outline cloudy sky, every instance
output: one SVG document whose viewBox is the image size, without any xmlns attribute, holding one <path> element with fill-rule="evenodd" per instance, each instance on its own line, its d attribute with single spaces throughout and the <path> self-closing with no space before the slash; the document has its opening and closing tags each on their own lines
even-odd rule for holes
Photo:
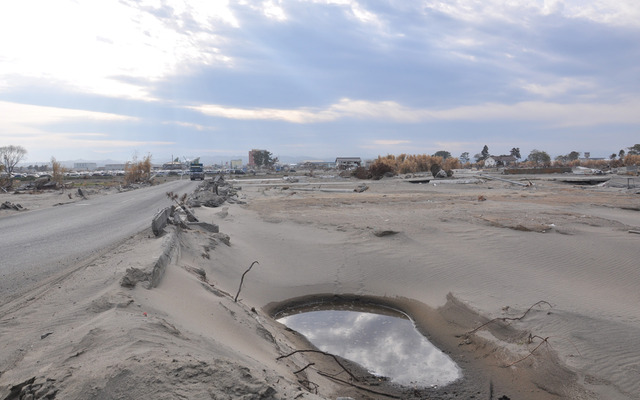
<svg viewBox="0 0 640 400">
<path fill-rule="evenodd" d="M 533 148 L 546 151 L 552 156 L 578 151 L 604 157 L 640 142 L 640 3 L 636 0 L 272 0 L 103 0 L 96 2 L 69 0 L 23 0 L 3 3 L 0 18 L 0 145 L 20 145 L 28 149 L 28 161 L 86 159 L 129 160 L 134 155 L 150 154 L 157 163 L 173 157 L 211 157 L 222 160 L 245 154 L 252 148 L 269 149 L 274 155 L 330 160 L 338 156 L 372 157 L 389 154 L 430 154 L 439 151 L 479 153 L 485 144 L 496 156 L 518 146 L 525 158 Z"/>
</svg>

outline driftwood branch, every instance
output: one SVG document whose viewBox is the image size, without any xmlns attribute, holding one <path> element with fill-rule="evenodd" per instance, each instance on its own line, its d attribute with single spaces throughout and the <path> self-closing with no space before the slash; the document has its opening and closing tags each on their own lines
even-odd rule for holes
<svg viewBox="0 0 640 400">
<path fill-rule="evenodd" d="M 241 279 L 238 291 L 234 299 L 234 302 L 237 302 L 238 297 L 240 293 L 245 275 L 250 271 L 254 264 L 259 264 L 258 261 L 254 261 L 250 266 L 243 274 L 241 278 Z"/>
<path fill-rule="evenodd" d="M 466 333 L 466 335 L 474 334 L 474 333 L 493 322 L 500 321 L 504 322 L 509 321 L 515 321 L 524 319 L 529 312 L 535 307 L 542 304 L 545 304 L 552 308 L 552 305 L 548 302 L 543 300 L 537 302 L 527 309 L 524 314 L 518 317 L 498 317 L 488 321 L 485 323 Z"/>
<path fill-rule="evenodd" d="M 279 357 L 275 360 L 281 360 L 279 359 L 287 358 L 295 354 L 300 353 L 316 353 L 331 357 L 332 357 L 337 364 L 355 381 L 359 381 L 359 379 L 344 366 L 335 355 L 323 351 L 310 349 L 308 350 L 297 350 L 285 355 Z"/>
<path fill-rule="evenodd" d="M 535 351 L 545 343 L 549 344 L 548 343 L 548 340 L 550 337 L 543 338 L 537 335 L 533 336 L 530 336 L 529 339 L 531 341 L 535 338 L 541 339 L 542 340 L 534 349 L 530 351 L 528 355 L 510 364 L 504 366 L 504 368 L 506 368 L 510 367 L 527 359 L 534 354 Z"/>
<path fill-rule="evenodd" d="M 401 398 L 401 397 L 391 394 L 383 392 L 377 391 L 358 385 L 352 383 L 338 378 L 334 376 L 321 372 L 323 371 L 318 371 L 317 370 L 318 374 L 341 383 L 349 385 L 357 389 L 371 393 L 397 399 Z"/>
<path fill-rule="evenodd" d="M 314 363 L 310 363 L 306 365 L 306 366 L 301 369 L 297 371 L 292 372 L 295 374 L 296 374 L 300 373 L 304 371 L 308 368 L 316 364 Z"/>
</svg>

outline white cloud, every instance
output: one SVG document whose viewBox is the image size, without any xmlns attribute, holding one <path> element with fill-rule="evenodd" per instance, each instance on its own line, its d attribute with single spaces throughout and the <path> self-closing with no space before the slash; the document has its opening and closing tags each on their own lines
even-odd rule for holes
<svg viewBox="0 0 640 400">
<path fill-rule="evenodd" d="M 30 154 L 35 154 L 37 158 L 46 159 L 53 154 L 53 150 L 60 150 L 69 153 L 75 153 L 86 150 L 97 153 L 107 153 L 115 151 L 129 150 L 133 150 L 137 148 L 147 148 L 150 146 L 171 146 L 176 144 L 175 142 L 161 141 L 131 140 L 124 140 L 111 138 L 108 134 L 100 133 L 61 133 L 39 132 L 34 132 L 30 133 L 20 133 L 0 134 L 0 141 L 14 144 L 18 144 L 26 148 Z"/>
<path fill-rule="evenodd" d="M 348 10 L 348 14 L 360 22 L 366 24 L 370 24 L 381 28 L 384 24 L 378 15 L 363 6 L 357 0 L 300 0 L 306 2 L 311 2 L 317 4 L 323 4 L 344 6 Z"/>
<path fill-rule="evenodd" d="M 210 30 L 216 20 L 238 27 L 228 8 L 228 2 L 196 1 L 171 1 L 165 4 L 177 13 L 167 20 L 155 15 L 157 2 L 145 1 L 128 3 L 121 1 L 82 2 L 63 0 L 53 2 L 44 0 L 14 2 L 4 7 L 0 17 L 0 37 L 13 39 L 0 41 L 0 79 L 5 87 L 12 85 L 8 76 L 42 79 L 69 88 L 97 94 L 151 100 L 146 88 L 147 82 L 161 79 L 193 64 L 228 64 L 232 61 L 216 48 L 217 37 Z M 199 27 L 198 32 L 183 28 L 187 21 L 195 21 Z M 129 78 L 122 81 L 118 77 Z"/>
<path fill-rule="evenodd" d="M 115 114 L 63 108 L 31 105 L 0 101 L 0 130 L 0 136 L 2 132 L 21 133 L 35 133 L 40 132 L 40 127 L 46 125 L 67 122 L 90 121 L 135 121 L 137 118 Z"/>
<path fill-rule="evenodd" d="M 592 89 L 596 86 L 593 83 L 573 78 L 565 77 L 552 83 L 546 84 L 526 82 L 520 82 L 519 86 L 528 92 L 545 97 L 552 97 L 562 95 L 577 90 L 585 90 Z"/>
<path fill-rule="evenodd" d="M 277 1 L 278 4 L 275 3 L 276 0 L 269 0 L 264 2 L 262 6 L 264 15 L 271 19 L 279 21 L 284 21 L 288 19 L 284 10 L 281 6 L 279 1 Z"/>
<path fill-rule="evenodd" d="M 635 100 L 616 104 L 582 103 L 564 104 L 548 102 L 522 102 L 511 104 L 489 103 L 445 109 L 420 109 L 407 107 L 393 101 L 374 102 L 363 100 L 342 99 L 337 103 L 324 108 L 310 108 L 288 109 L 260 108 L 253 109 L 224 107 L 219 105 L 204 105 L 190 108 L 210 116 L 242 120 L 270 120 L 304 124 L 327 122 L 348 118 L 375 121 L 390 121 L 404 123 L 415 123 L 439 121 L 534 121 L 559 126 L 584 126 L 611 123 L 634 124 L 640 123 L 640 116 L 637 112 L 640 107 L 640 101 Z"/>
<path fill-rule="evenodd" d="M 133 149 L 139 147 L 174 145 L 174 142 L 146 140 L 129 140 L 115 139 L 109 134 L 98 132 L 69 133 L 69 132 L 50 131 L 51 125 L 72 124 L 85 124 L 92 121 L 115 122 L 135 122 L 138 118 L 107 113 L 52 107 L 30 105 L 0 101 L 0 143 L 18 144 L 26 147 L 29 153 L 44 159 L 51 155 L 51 150 L 61 150 L 67 152 L 77 149 L 105 152 L 124 149 Z"/>
<path fill-rule="evenodd" d="M 241 120 L 267 120 L 284 121 L 294 123 L 309 123 L 324 122 L 337 119 L 327 111 L 319 112 L 310 109 L 301 108 L 294 110 L 267 108 L 258 108 L 248 109 L 228 107 L 219 105 L 202 105 L 189 108 L 210 116 Z"/>
<path fill-rule="evenodd" d="M 453 18 L 474 23 L 488 22 L 497 20 L 513 23 L 528 23 L 531 17 L 538 15 L 561 15 L 566 18 L 590 20 L 598 23 L 622 26 L 631 26 L 640 27 L 640 4 L 635 0 L 539 0 L 535 1 L 525 0 L 511 0 L 507 2 L 500 0 L 487 0 L 483 1 L 471 0 L 455 0 L 444 2 L 436 0 L 428 0 L 424 2 L 425 8 L 445 14 Z"/>
<path fill-rule="evenodd" d="M 390 146 L 403 144 L 407 144 L 412 143 L 408 140 L 398 140 L 392 139 L 390 140 L 374 140 L 373 144 L 383 146 Z"/>
<path fill-rule="evenodd" d="M 190 108 L 210 116 L 244 120 L 275 120 L 301 124 L 327 122 L 343 118 L 352 118 L 382 120 L 393 120 L 399 122 L 417 122 L 425 115 L 423 111 L 410 109 L 392 101 L 374 102 L 359 100 L 351 100 L 346 98 L 324 109 L 318 108 L 283 109 L 261 108 L 248 109 L 227 107 L 219 105 L 203 105 Z"/>
<path fill-rule="evenodd" d="M 490 103 L 472 106 L 465 106 L 444 110 L 430 112 L 432 118 L 436 120 L 459 121 L 534 121 L 559 126 L 585 126 L 605 124 L 640 124 L 640 116 L 637 112 L 640 106 L 640 101 L 635 101 L 613 104 L 581 103 L 573 104 L 565 104 L 546 102 L 523 102 L 512 104 L 504 104 Z"/>
<path fill-rule="evenodd" d="M 200 124 L 193 123 L 181 121 L 164 121 L 166 122 L 162 122 L 162 124 L 167 125 L 176 125 L 201 131 L 209 131 L 216 130 L 217 128 L 205 126 Z"/>
</svg>

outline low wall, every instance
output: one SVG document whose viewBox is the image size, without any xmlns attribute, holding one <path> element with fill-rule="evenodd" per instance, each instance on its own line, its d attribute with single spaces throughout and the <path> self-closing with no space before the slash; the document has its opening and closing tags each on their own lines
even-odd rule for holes
<svg viewBox="0 0 640 400">
<path fill-rule="evenodd" d="M 518 168 L 504 169 L 503 173 L 506 174 L 553 174 L 572 173 L 572 167 L 548 167 L 546 168 Z"/>
</svg>

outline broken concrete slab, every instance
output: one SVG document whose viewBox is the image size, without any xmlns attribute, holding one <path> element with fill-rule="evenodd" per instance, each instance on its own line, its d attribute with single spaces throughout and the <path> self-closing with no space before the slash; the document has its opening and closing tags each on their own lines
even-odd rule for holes
<svg viewBox="0 0 640 400">
<path fill-rule="evenodd" d="M 167 225 L 169 217 L 172 211 L 172 207 L 166 207 L 161 210 L 153 217 L 152 222 L 152 230 L 155 236 L 159 236 Z"/>
<path fill-rule="evenodd" d="M 134 288 L 137 284 L 141 284 L 147 289 L 151 289 L 157 287 L 163 276 L 166 268 L 177 252 L 178 247 L 177 242 L 179 231 L 178 229 L 172 229 L 170 235 L 165 236 L 162 245 L 163 251 L 157 260 L 153 261 L 146 265 L 142 265 L 128 268 L 120 282 L 121 287 Z"/>
</svg>

